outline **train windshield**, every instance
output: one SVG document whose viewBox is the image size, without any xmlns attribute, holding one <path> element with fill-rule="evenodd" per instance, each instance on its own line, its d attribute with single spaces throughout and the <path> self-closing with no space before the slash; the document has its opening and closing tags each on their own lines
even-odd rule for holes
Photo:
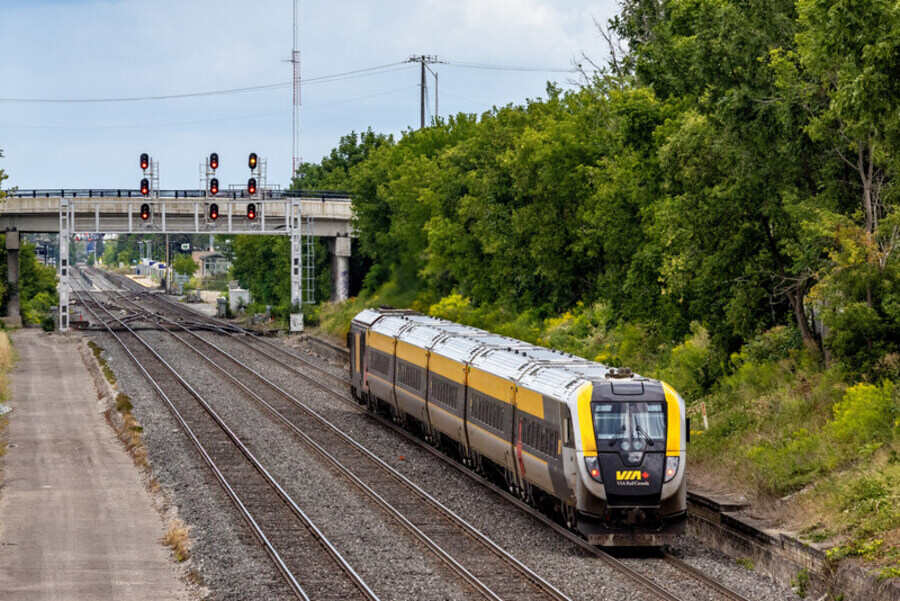
<svg viewBox="0 0 900 601">
<path fill-rule="evenodd" d="M 620 440 L 664 441 L 666 432 L 665 415 L 665 405 L 660 402 L 631 402 L 627 403 L 592 403 L 594 428 L 598 443 L 607 442 L 612 446 Z"/>
</svg>

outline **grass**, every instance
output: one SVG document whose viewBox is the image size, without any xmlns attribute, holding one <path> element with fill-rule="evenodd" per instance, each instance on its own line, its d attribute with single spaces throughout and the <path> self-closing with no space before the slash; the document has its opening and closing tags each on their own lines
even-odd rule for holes
<svg viewBox="0 0 900 601">
<path fill-rule="evenodd" d="M 5 331 L 0 331 L 0 402 L 4 402 L 8 400 L 9 396 L 9 372 L 12 368 L 16 359 L 16 355 L 8 336 Z M 9 419 L 8 415 L 0 418 L 0 458 L 5 455 L 7 447 L 5 432 Z M 0 478 L 0 483 L 2 483 L 2 478 Z"/>
<path fill-rule="evenodd" d="M 174 557 L 178 562 L 182 562 L 186 560 L 190 557 L 190 549 L 189 528 L 180 520 L 176 520 L 171 521 L 167 531 L 163 537 L 163 543 L 171 549 Z"/>
<path fill-rule="evenodd" d="M 9 337 L 5 331 L 0 331 L 0 402 L 8 400 L 9 390 L 9 372 L 12 368 L 15 362 L 16 356 Z"/>
<path fill-rule="evenodd" d="M 149 469 L 146 449 L 143 444 L 142 437 L 143 428 L 132 413 L 133 406 L 130 397 L 122 392 L 118 392 L 114 400 L 115 410 L 120 414 L 121 422 L 117 424 L 107 415 L 117 434 L 137 466 L 142 469 Z M 88 345 L 97 361 L 105 377 L 111 386 L 116 386 L 117 380 L 111 368 L 103 355 L 103 349 L 93 341 L 88 341 Z"/>
<path fill-rule="evenodd" d="M 105 377 L 111 386 L 114 386 L 118 383 L 115 375 L 105 358 L 102 355 L 103 349 L 93 341 L 88 341 L 88 345 L 101 368 L 102 371 Z"/>
</svg>

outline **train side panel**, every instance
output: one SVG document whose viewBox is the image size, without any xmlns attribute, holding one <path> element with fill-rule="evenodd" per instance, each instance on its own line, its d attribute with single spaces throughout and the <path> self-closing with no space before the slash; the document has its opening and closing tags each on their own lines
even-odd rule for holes
<svg viewBox="0 0 900 601">
<path fill-rule="evenodd" d="M 427 350 L 399 339 L 396 344 L 396 351 L 395 355 L 396 365 L 395 393 L 398 410 L 427 424 L 426 399 L 428 360 Z"/>
<path fill-rule="evenodd" d="M 428 412 L 431 428 L 457 442 L 461 443 L 464 447 L 468 447 L 464 426 L 466 391 L 466 369 L 465 365 L 436 353 L 432 353 L 429 358 L 429 375 Z"/>
<path fill-rule="evenodd" d="M 468 395 L 466 430 L 471 449 L 513 474 L 516 472 L 511 452 L 512 438 L 514 385 L 509 381 L 471 366 L 468 373 Z"/>
<path fill-rule="evenodd" d="M 366 361 L 365 383 L 369 394 L 391 405 L 395 405 L 393 389 L 395 366 L 394 354 L 396 342 L 394 338 L 381 334 L 370 329 L 366 335 Z"/>
</svg>

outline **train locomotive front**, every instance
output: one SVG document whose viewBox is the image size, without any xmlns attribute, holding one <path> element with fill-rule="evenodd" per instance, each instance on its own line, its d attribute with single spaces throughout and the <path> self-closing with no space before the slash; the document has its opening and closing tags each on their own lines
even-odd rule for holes
<svg viewBox="0 0 900 601">
<path fill-rule="evenodd" d="M 604 546 L 660 546 L 682 531 L 686 511 L 685 450 L 689 431 L 683 399 L 663 382 L 485 331 L 403 310 L 369 309 L 356 316 L 349 332 L 351 387 L 354 397 L 372 411 L 386 414 L 492 480 L 581 533 L 591 543 Z"/>
<path fill-rule="evenodd" d="M 655 546 L 665 544 L 682 531 L 686 512 L 685 447 L 688 433 L 683 400 L 665 383 L 632 375 L 615 373 L 603 380 L 593 380 L 590 384 L 589 401 L 587 392 L 577 401 L 581 448 L 577 451 L 580 475 L 576 506 L 578 511 L 578 529 L 594 544 L 612 546 L 628 545 Z"/>
</svg>

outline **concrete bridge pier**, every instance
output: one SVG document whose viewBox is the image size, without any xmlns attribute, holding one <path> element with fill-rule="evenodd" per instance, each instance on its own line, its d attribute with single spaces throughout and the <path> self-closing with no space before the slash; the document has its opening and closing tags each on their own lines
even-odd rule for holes
<svg viewBox="0 0 900 601">
<path fill-rule="evenodd" d="M 8 275 L 7 282 L 9 293 L 7 311 L 7 316 L 3 319 L 7 326 L 12 327 L 22 327 L 20 307 L 19 290 L 19 253 L 20 245 L 19 232 L 14 228 L 5 230 L 6 240 L 7 262 Z"/>
<path fill-rule="evenodd" d="M 350 281 L 349 268 L 349 259 L 351 255 L 351 238 L 348 236 L 338 236 L 334 238 L 333 249 L 333 275 L 334 279 L 333 294 L 332 300 L 338 302 L 346 300 L 349 296 L 349 285 Z"/>
</svg>

